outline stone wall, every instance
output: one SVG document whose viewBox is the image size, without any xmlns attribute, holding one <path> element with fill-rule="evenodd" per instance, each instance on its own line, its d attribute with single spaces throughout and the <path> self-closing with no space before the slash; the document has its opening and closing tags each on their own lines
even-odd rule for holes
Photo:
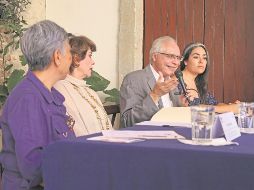
<svg viewBox="0 0 254 190">
<path fill-rule="evenodd" d="M 130 72 L 136 70 L 142 69 L 143 63 L 143 54 L 142 50 L 143 44 L 143 0 L 120 0 L 120 7 L 119 38 L 118 50 L 119 56 L 118 62 L 119 80 L 119 88 L 125 75 Z"/>
</svg>

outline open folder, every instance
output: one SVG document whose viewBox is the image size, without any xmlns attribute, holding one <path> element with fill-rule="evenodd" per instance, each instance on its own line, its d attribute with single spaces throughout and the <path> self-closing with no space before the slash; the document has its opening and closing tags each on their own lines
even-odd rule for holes
<svg viewBox="0 0 254 190">
<path fill-rule="evenodd" d="M 151 119 L 151 122 L 155 123 L 156 122 L 166 125 L 178 126 L 182 126 L 191 127 L 191 114 L 190 107 L 166 107 L 168 108 L 163 108 L 158 111 Z"/>
</svg>

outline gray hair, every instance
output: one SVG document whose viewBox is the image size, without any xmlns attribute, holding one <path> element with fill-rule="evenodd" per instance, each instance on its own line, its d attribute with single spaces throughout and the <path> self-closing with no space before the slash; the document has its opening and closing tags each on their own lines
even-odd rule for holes
<svg viewBox="0 0 254 190">
<path fill-rule="evenodd" d="M 23 35 L 20 42 L 21 48 L 22 53 L 23 53 L 28 64 L 30 70 L 44 70 L 50 63 L 52 57 L 55 51 L 58 49 L 63 53 L 64 49 L 64 41 L 68 39 L 68 35 L 66 31 L 55 23 L 51 21 L 47 20 L 45 20 L 37 23 L 28 28 L 24 34 Z"/>
<path fill-rule="evenodd" d="M 149 60 L 151 64 L 152 62 L 152 57 L 153 53 L 159 52 L 162 51 L 162 46 L 164 42 L 176 42 L 175 39 L 169 36 L 163 36 L 161 37 L 160 37 L 154 40 L 151 48 L 149 54 Z"/>
</svg>

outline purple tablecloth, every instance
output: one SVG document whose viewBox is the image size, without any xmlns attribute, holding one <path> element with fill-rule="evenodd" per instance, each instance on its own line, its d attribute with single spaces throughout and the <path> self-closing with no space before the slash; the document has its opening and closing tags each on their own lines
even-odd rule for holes
<svg viewBox="0 0 254 190">
<path fill-rule="evenodd" d="M 217 147 L 195 146 L 182 144 L 176 140 L 148 140 L 141 142 L 127 144 L 121 143 L 113 143 L 93 141 L 89 141 L 82 137 L 73 142 L 62 141 L 50 145 L 44 150 L 43 165 L 42 164 L 45 190 L 254 190 L 254 135 L 243 135 L 234 141 L 241 143 L 239 146 L 234 145 Z M 150 126 L 136 126 L 128 129 L 137 130 L 173 130 L 187 137 L 190 137 L 191 130 L 186 128 L 154 127 Z"/>
</svg>

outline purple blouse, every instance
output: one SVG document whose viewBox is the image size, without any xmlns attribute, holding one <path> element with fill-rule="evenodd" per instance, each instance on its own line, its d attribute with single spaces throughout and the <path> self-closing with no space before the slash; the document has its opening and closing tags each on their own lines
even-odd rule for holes
<svg viewBox="0 0 254 190">
<path fill-rule="evenodd" d="M 58 91 L 53 88 L 50 92 L 32 72 L 28 72 L 27 76 L 14 88 L 11 94 L 10 94 L 4 107 L 0 122 L 3 135 L 3 148 L 0 156 L 0 160 L 4 169 L 3 176 L 3 189 L 17 190 L 26 189 L 31 189 L 37 186 L 42 182 L 41 165 L 42 154 L 43 148 L 52 142 L 62 139 L 71 139 L 76 137 L 73 132 L 67 125 L 67 121 L 66 110 L 63 104 L 64 98 Z"/>
</svg>

